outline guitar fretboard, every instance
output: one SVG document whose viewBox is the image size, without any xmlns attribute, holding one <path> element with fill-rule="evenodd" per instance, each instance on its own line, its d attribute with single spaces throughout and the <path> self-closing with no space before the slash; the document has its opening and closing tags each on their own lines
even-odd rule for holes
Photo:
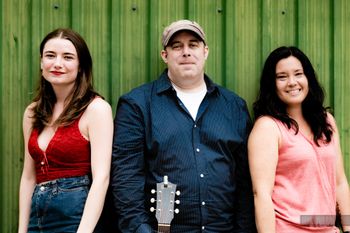
<svg viewBox="0 0 350 233">
<path fill-rule="evenodd" d="M 170 225 L 162 224 L 158 224 L 158 233 L 170 233 Z"/>
</svg>

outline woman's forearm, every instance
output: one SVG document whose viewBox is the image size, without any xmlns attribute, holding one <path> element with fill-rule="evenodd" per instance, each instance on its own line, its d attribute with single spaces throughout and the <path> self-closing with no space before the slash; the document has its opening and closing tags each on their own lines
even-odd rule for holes
<svg viewBox="0 0 350 233">
<path fill-rule="evenodd" d="M 35 185 L 35 180 L 24 180 L 24 178 L 21 179 L 19 198 L 19 220 L 18 233 L 26 233 L 27 231 L 29 221 L 31 204 L 31 199 Z"/>
<path fill-rule="evenodd" d="M 275 233 L 275 214 L 273 204 L 270 196 L 268 195 L 263 195 L 255 194 L 254 197 L 255 210 L 255 214 L 256 222 L 258 233 Z"/>
<path fill-rule="evenodd" d="M 109 175 L 108 177 L 100 178 L 95 178 L 91 186 L 85 205 L 83 214 L 77 233 L 86 233 L 93 232 L 101 214 L 103 207 L 108 186 L 109 182 Z"/>
</svg>

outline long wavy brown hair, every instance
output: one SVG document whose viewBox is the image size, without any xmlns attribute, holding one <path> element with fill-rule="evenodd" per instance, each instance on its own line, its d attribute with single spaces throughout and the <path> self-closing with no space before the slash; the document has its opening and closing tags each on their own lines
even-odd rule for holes
<svg viewBox="0 0 350 233">
<path fill-rule="evenodd" d="M 50 123 L 55 126 L 65 126 L 70 124 L 81 115 L 96 96 L 101 96 L 93 90 L 92 81 L 93 76 L 92 71 L 92 59 L 87 45 L 82 37 L 76 32 L 71 29 L 65 28 L 59 28 L 46 35 L 40 45 L 40 55 L 42 59 L 45 44 L 51 39 L 56 38 L 66 39 L 72 42 L 77 52 L 79 63 L 79 70 L 73 89 L 66 99 L 64 110 L 55 122 Z M 40 76 L 39 84 L 33 101 L 36 103 L 32 109 L 34 121 L 32 126 L 40 131 L 44 129 L 44 127 L 48 125 L 52 117 L 53 112 L 53 108 L 57 100 L 53 89 L 50 83 L 41 75 Z"/>
</svg>

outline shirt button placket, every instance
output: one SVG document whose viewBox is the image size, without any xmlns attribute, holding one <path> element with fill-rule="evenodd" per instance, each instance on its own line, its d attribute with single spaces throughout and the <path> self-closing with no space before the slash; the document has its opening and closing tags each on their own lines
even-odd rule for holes
<svg viewBox="0 0 350 233">
<path fill-rule="evenodd" d="M 193 128 L 193 136 L 194 142 L 193 140 L 194 145 L 198 144 L 200 142 L 198 141 L 200 136 L 199 135 L 198 126 L 197 128 L 197 123 L 194 123 Z M 196 153 L 200 153 L 200 150 L 198 146 L 196 148 L 195 146 L 195 151 Z"/>
<path fill-rule="evenodd" d="M 193 124 L 193 145 L 195 145 L 194 148 L 195 153 L 199 155 L 200 152 L 201 154 L 200 144 L 200 140 L 199 128 L 197 122 Z M 199 174 L 200 178 L 200 192 L 204 191 L 205 183 L 204 176 L 205 178 L 204 172 L 203 172 L 205 168 L 203 167 L 205 167 L 202 160 L 200 159 L 198 159 L 198 168 L 200 172 Z M 203 201 L 201 201 L 201 208 L 205 208 L 205 202 Z M 205 229 L 205 228 L 204 224 L 201 228 L 202 230 L 203 233 Z M 206 221 L 202 222 L 205 224 Z M 202 162 L 199 162 L 200 161 Z M 203 214 L 203 211 L 202 212 Z"/>
</svg>

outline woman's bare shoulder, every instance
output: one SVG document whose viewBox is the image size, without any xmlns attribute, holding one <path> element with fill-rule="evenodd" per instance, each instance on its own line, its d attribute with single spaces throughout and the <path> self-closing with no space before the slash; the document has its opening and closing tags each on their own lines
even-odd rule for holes
<svg viewBox="0 0 350 233">
<path fill-rule="evenodd" d="M 34 113 L 34 108 L 35 108 L 37 104 L 36 102 L 33 102 L 31 103 L 25 108 L 24 115 L 25 118 L 32 118 Z"/>
<path fill-rule="evenodd" d="M 255 120 L 254 127 L 257 128 L 273 128 L 277 129 L 278 128 L 276 123 L 273 117 L 269 116 L 262 116 Z"/>
<path fill-rule="evenodd" d="M 88 111 L 97 112 L 107 112 L 111 111 L 111 107 L 109 103 L 105 100 L 99 97 L 97 97 L 90 103 L 87 109 Z"/>
<path fill-rule="evenodd" d="M 275 140 L 279 140 L 280 136 L 280 131 L 276 122 L 273 117 L 267 116 L 263 116 L 256 119 L 256 120 L 253 127 L 250 137 L 251 140 L 269 140 L 267 139 Z"/>
</svg>

